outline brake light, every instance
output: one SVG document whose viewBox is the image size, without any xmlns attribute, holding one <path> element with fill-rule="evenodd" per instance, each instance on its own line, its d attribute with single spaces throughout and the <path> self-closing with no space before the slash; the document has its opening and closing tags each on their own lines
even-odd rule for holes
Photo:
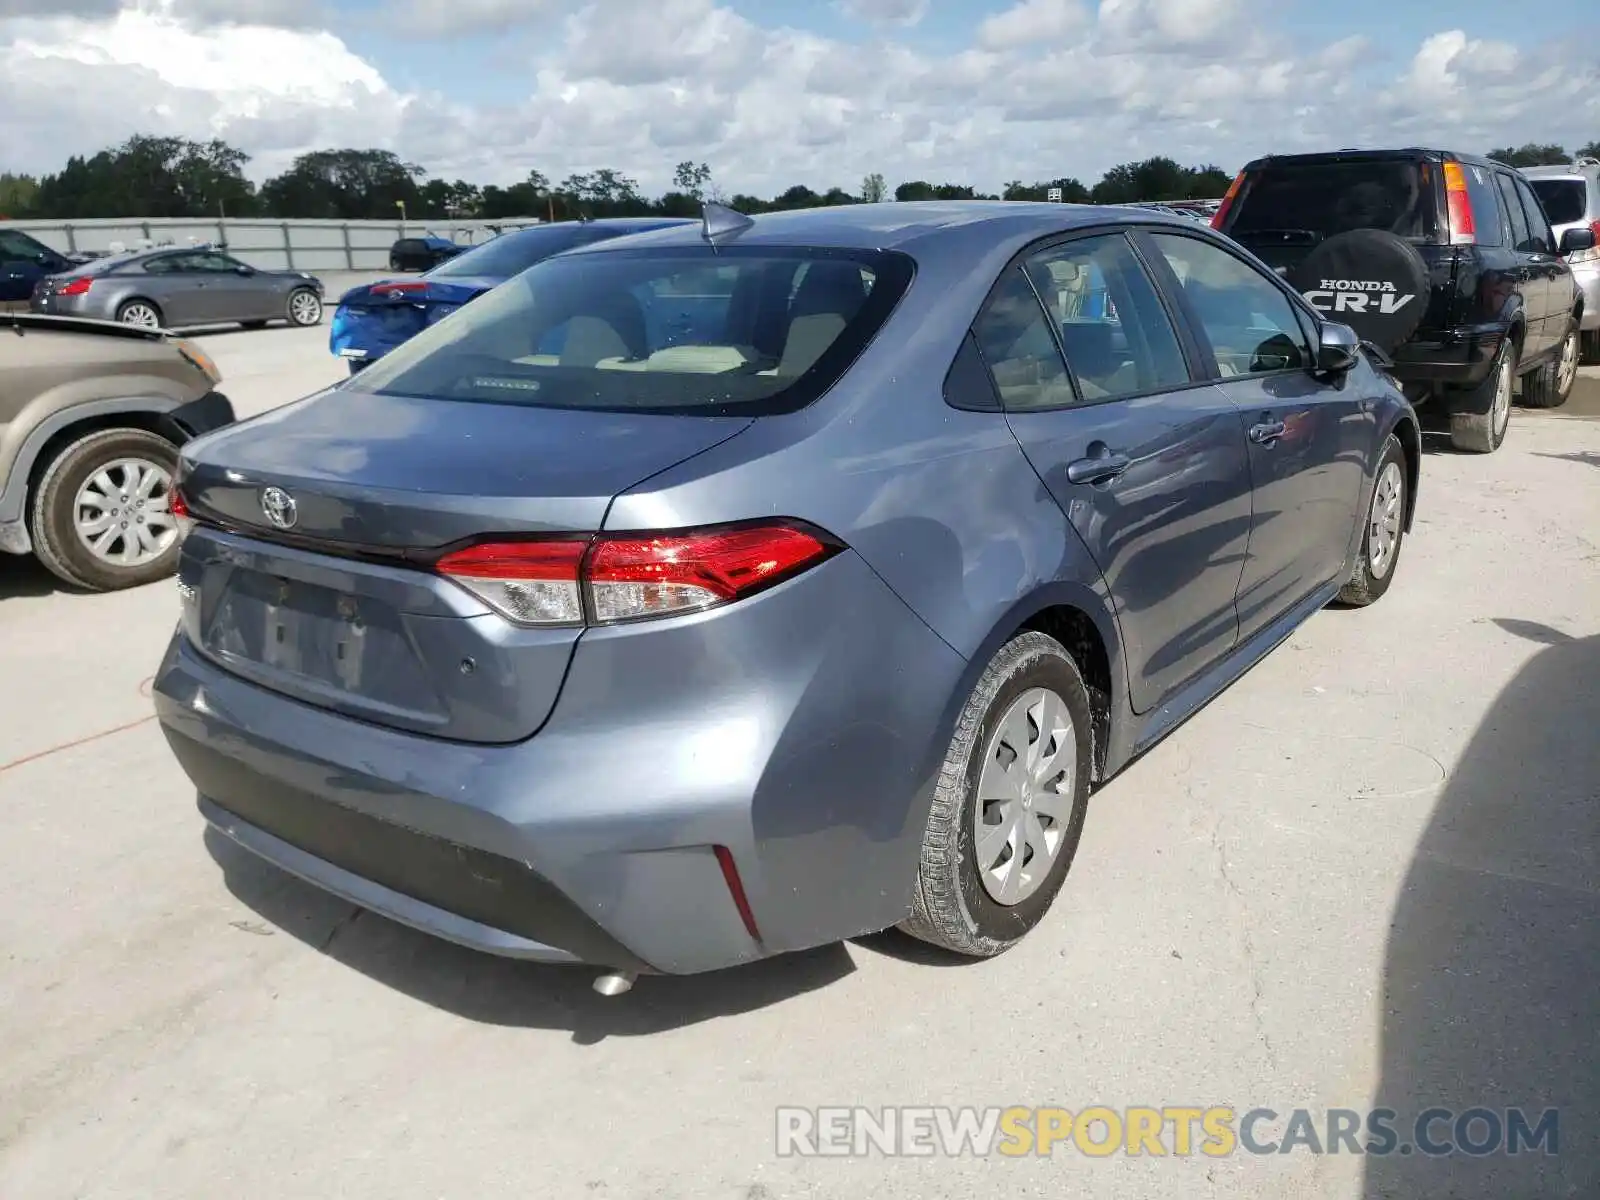
<svg viewBox="0 0 1600 1200">
<path fill-rule="evenodd" d="M 427 290 L 427 284 L 412 280 L 392 283 L 377 284 L 372 287 L 372 295 L 377 296 L 396 296 L 412 294 L 424 294 Z"/>
<path fill-rule="evenodd" d="M 193 528 L 194 520 L 181 490 L 174 485 L 169 492 L 169 510 L 177 528 L 179 540 L 183 540 Z"/>
<path fill-rule="evenodd" d="M 93 281 L 91 277 L 79 277 L 66 282 L 56 289 L 56 295 L 60 297 L 68 297 L 84 295 L 90 291 Z"/>
<path fill-rule="evenodd" d="M 579 570 L 589 542 L 582 540 L 568 539 L 480 544 L 447 554 L 436 563 L 437 570 L 519 625 L 577 625 L 584 619 Z"/>
<path fill-rule="evenodd" d="M 826 536 L 793 522 L 770 523 L 658 534 L 603 534 L 581 540 L 570 537 L 483 543 L 444 555 L 435 569 L 517 624 L 539 626 L 605 624 L 700 611 L 742 599 L 818 564 L 840 548 Z"/>
<path fill-rule="evenodd" d="M 1245 179 L 1245 172 L 1241 170 L 1236 176 L 1227 191 L 1217 211 L 1211 221 L 1211 226 L 1216 229 L 1221 230 L 1225 220 L 1240 190 Z"/>
<path fill-rule="evenodd" d="M 1470 245 L 1476 243 L 1474 214 L 1462 167 L 1458 162 L 1448 161 L 1443 164 L 1443 174 L 1445 178 L 1450 241 L 1454 245 Z"/>
</svg>

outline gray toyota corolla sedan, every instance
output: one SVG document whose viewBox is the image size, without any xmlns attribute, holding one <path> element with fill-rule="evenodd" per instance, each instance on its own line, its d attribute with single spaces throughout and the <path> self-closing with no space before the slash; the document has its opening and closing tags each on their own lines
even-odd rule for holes
<svg viewBox="0 0 1600 1200">
<path fill-rule="evenodd" d="M 160 722 L 212 825 L 264 859 L 397 921 L 501 955 L 598 965 L 611 992 L 640 972 L 695 973 L 895 926 L 969 957 L 1003 952 L 1043 918 L 1069 873 L 1092 787 L 1122 769 L 1331 600 L 1368 604 L 1389 589 L 1413 512 L 1421 447 L 1414 412 L 1347 327 L 1326 321 L 1249 253 L 1194 221 L 1131 209 L 962 202 L 865 205 L 746 218 L 712 207 L 702 224 L 615 240 L 539 263 L 336 387 L 191 443 L 179 464 L 181 620 L 154 684 Z"/>
<path fill-rule="evenodd" d="M 278 319 L 296 326 L 314 326 L 322 321 L 324 288 L 320 280 L 305 272 L 260 270 L 216 249 L 170 247 L 95 260 L 68 272 L 45 277 L 35 287 L 30 303 L 34 312 L 111 320 L 144 327 L 178 328 L 237 323 L 256 328 Z"/>
</svg>

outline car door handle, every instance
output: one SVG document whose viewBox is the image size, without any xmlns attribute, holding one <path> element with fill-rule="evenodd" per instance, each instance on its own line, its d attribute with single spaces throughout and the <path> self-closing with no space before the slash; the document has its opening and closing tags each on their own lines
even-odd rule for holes
<svg viewBox="0 0 1600 1200">
<path fill-rule="evenodd" d="M 1112 481 L 1126 472 L 1132 462 L 1128 455 L 1107 451 L 1071 462 L 1067 467 L 1067 479 L 1074 484 L 1097 484 Z"/>
<path fill-rule="evenodd" d="M 1282 421 L 1264 421 L 1251 426 L 1248 435 L 1252 442 L 1264 446 L 1272 446 L 1286 431 L 1286 423 Z"/>
</svg>

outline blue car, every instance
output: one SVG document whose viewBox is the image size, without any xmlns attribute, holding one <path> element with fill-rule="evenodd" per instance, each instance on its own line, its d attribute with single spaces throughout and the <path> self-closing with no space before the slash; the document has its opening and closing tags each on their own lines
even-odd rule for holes
<svg viewBox="0 0 1600 1200">
<path fill-rule="evenodd" d="M 600 967 L 599 990 L 614 995 L 641 973 L 697 973 L 897 926 L 961 956 L 998 955 L 1043 920 L 1068 877 L 1094 787 L 1116 775 L 1330 602 L 1368 606 L 1391 588 L 1414 511 L 1422 447 L 1414 410 L 1352 329 L 1320 314 L 1252 254 L 1194 220 L 1127 208 L 946 201 L 872 204 L 744 217 L 709 205 L 705 223 L 581 248 L 541 262 L 335 388 L 188 444 L 178 467 L 181 619 L 153 683 L 159 723 L 211 826 L 255 855 L 396 921 L 495 954 Z"/>
<path fill-rule="evenodd" d="M 510 232 L 449 259 L 416 278 L 383 281 L 354 288 L 342 294 L 330 325 L 330 350 L 349 362 L 351 373 L 357 372 L 421 331 L 480 295 L 545 258 L 577 246 L 676 224 L 694 223 L 677 218 L 632 219 L 622 218 L 544 225 Z"/>
</svg>

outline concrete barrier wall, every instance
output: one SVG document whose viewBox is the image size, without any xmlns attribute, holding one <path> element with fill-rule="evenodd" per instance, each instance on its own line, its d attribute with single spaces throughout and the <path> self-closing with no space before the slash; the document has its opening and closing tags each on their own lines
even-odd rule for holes
<svg viewBox="0 0 1600 1200">
<path fill-rule="evenodd" d="M 266 220 L 98 219 L 66 222 L 21 220 L 0 222 L 0 228 L 18 228 L 61 252 L 133 249 L 143 244 L 176 244 L 224 243 L 240 260 L 262 269 L 369 272 L 387 270 L 389 248 L 397 238 L 437 235 L 465 244 L 477 244 L 503 231 L 541 223 L 536 217 L 498 221 L 460 220 L 433 223 L 413 221 L 270 221 Z"/>
</svg>

